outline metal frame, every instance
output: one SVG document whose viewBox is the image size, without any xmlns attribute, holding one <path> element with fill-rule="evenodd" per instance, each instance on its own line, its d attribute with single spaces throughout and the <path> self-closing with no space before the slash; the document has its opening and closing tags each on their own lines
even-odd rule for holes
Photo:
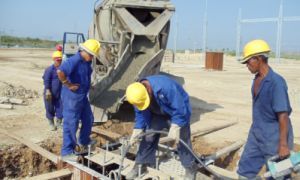
<svg viewBox="0 0 300 180">
<path fill-rule="evenodd" d="M 122 159 L 126 150 L 124 149 L 128 144 L 127 139 L 122 139 L 118 142 L 123 145 L 118 150 L 110 151 L 108 147 L 109 146 L 108 142 L 105 149 L 96 148 L 92 156 L 90 147 L 89 150 L 88 155 L 84 157 L 88 162 L 87 166 L 82 164 L 70 161 L 63 162 L 59 157 L 51 153 L 37 145 L 17 135 L 12 133 L 8 133 L 7 131 L 0 128 L 0 133 L 6 135 L 15 139 L 26 145 L 34 151 L 45 157 L 53 162 L 57 165 L 58 171 L 55 173 L 50 173 L 41 175 L 34 177 L 35 179 L 43 177 L 45 179 L 52 179 L 52 177 L 59 177 L 71 175 L 73 180 L 89 179 L 91 180 L 98 179 L 107 180 L 111 179 L 111 175 L 118 176 L 118 174 L 126 175 L 131 169 L 134 165 L 133 161 L 126 158 L 123 161 Z M 219 174 L 226 174 L 230 173 L 225 170 L 215 166 L 211 165 L 214 161 L 222 156 L 231 152 L 241 147 L 244 143 L 244 141 L 239 141 L 235 143 L 225 147 L 206 158 L 207 161 L 205 163 L 210 167 L 216 168 L 220 171 Z M 151 178 L 156 179 L 160 176 L 160 179 L 168 179 L 172 176 L 176 179 L 178 179 L 179 174 L 174 174 L 172 170 L 170 171 L 173 173 L 163 171 L 159 168 L 160 156 L 158 156 L 156 160 L 157 167 L 155 167 L 159 169 L 147 168 L 149 172 L 140 178 L 145 179 Z M 113 170 L 109 173 L 109 177 L 102 173 L 94 170 L 89 167 L 91 161 L 98 165 L 102 166 L 103 170 L 109 165 L 114 164 L 122 165 L 123 169 L 120 171 Z M 194 136 L 200 136 L 205 135 L 218 130 L 234 125 L 238 122 L 231 122 L 218 127 L 205 128 L 199 129 L 195 132 L 194 131 Z M 109 137 L 113 137 L 117 138 L 122 136 L 122 135 L 101 129 L 99 133 L 105 136 Z M 170 149 L 165 146 L 161 145 L 161 153 L 169 153 Z M 174 161 L 170 161 L 171 163 L 166 163 L 163 165 L 165 168 L 169 168 L 174 167 Z M 200 173 L 202 179 L 207 176 Z M 60 174 L 60 171 L 65 172 Z M 178 165 L 181 166 L 179 162 L 178 161 Z"/>
<path fill-rule="evenodd" d="M 63 37 L 63 50 L 62 51 L 64 55 L 65 49 L 65 44 L 67 41 L 67 35 L 77 35 L 76 39 L 77 38 L 76 42 L 77 41 L 76 43 L 79 45 L 79 38 L 82 38 L 83 42 L 85 41 L 85 38 L 83 33 L 69 32 L 64 32 Z"/>
<path fill-rule="evenodd" d="M 236 47 L 236 57 L 237 59 L 240 58 L 240 54 L 241 38 L 241 27 L 243 23 L 258 23 L 269 22 L 273 22 L 277 23 L 277 31 L 276 50 L 276 60 L 279 64 L 281 56 L 281 50 L 282 32 L 283 22 L 294 21 L 300 21 L 300 16 L 287 17 L 283 17 L 283 0 L 281 0 L 280 4 L 279 13 L 278 17 L 270 18 L 264 18 L 246 19 L 242 19 L 242 12 L 240 8 L 239 10 L 237 24 L 237 28 Z"/>
</svg>

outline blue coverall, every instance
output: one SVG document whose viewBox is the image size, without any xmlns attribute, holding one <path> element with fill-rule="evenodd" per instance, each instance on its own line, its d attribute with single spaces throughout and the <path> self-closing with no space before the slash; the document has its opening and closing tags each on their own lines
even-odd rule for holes
<svg viewBox="0 0 300 180">
<path fill-rule="evenodd" d="M 254 178 L 269 158 L 277 154 L 278 154 L 279 136 L 280 136 L 279 121 L 277 114 L 279 112 L 287 112 L 289 116 L 292 111 L 290 104 L 288 95 L 287 90 L 287 85 L 284 79 L 280 75 L 276 73 L 270 68 L 268 74 L 262 81 L 259 88 L 256 96 L 254 96 L 254 81 L 252 86 L 253 108 L 253 122 L 251 126 L 246 144 L 242 155 L 239 163 L 238 172 L 239 175 L 249 178 Z M 293 130 L 289 118 L 288 127 L 288 146 L 291 151 L 293 147 Z"/>
<path fill-rule="evenodd" d="M 191 134 L 190 129 L 190 125 L 191 107 L 189 101 L 189 96 L 179 84 L 173 80 L 165 76 L 159 75 L 154 75 L 145 78 L 145 80 L 148 80 L 153 91 L 153 95 L 150 106 L 146 110 L 140 111 L 137 109 L 135 109 L 135 113 L 136 117 L 135 129 L 144 129 L 161 130 L 165 128 L 169 128 L 171 123 L 177 124 L 180 128 L 180 138 L 192 148 L 190 137 Z M 139 148 L 136 158 L 136 163 L 141 164 L 155 165 L 155 153 L 157 149 L 160 135 L 155 133 L 155 135 L 151 134 L 144 137 L 141 142 Z M 177 147 L 179 156 L 182 164 L 186 169 L 192 166 L 195 159 L 193 157 L 183 145 L 180 142 Z"/>
<path fill-rule="evenodd" d="M 50 65 L 45 71 L 43 76 L 44 86 L 44 92 L 43 94 L 45 107 L 46 109 L 46 118 L 52 120 L 56 115 L 56 118 L 60 119 L 64 118 L 63 117 L 62 111 L 63 111 L 61 99 L 61 93 L 62 85 L 59 79 L 58 80 L 57 72 L 56 74 L 57 69 L 54 65 Z M 50 102 L 45 99 L 45 93 L 47 89 L 49 89 L 52 95 L 52 99 Z"/>
<path fill-rule="evenodd" d="M 63 129 L 63 143 L 61 153 L 62 156 L 68 155 L 74 152 L 74 148 L 75 148 L 77 144 L 84 145 L 88 145 L 90 142 L 90 138 L 91 130 L 94 119 L 89 102 L 87 96 L 90 86 L 92 69 L 91 66 L 91 62 L 86 62 L 81 56 L 79 51 L 76 54 L 65 61 L 62 64 L 59 68 L 66 76 L 69 82 L 73 84 L 80 84 L 79 89 L 74 92 L 70 90 L 65 86 L 63 86 L 62 90 L 63 114 L 64 118 Z M 77 142 L 76 133 L 80 119 L 82 125 L 80 131 L 78 144 Z"/>
</svg>

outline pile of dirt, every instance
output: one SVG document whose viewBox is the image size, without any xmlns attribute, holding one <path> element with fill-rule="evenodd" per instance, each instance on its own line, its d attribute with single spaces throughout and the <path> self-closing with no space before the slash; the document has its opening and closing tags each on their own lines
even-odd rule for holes
<svg viewBox="0 0 300 180">
<path fill-rule="evenodd" d="M 49 172 L 56 170 L 56 165 L 49 160 L 45 158 L 33 151 L 29 148 L 23 145 L 11 145 L 13 146 L 0 147 L 0 179 L 6 179 L 35 176 L 36 175 Z M 61 140 L 57 139 L 48 139 L 41 144 L 41 146 L 49 151 L 53 152 L 55 154 L 59 154 L 61 144 Z"/>
<path fill-rule="evenodd" d="M 134 124 L 134 122 L 123 122 L 113 119 L 115 120 L 109 120 L 104 124 L 100 126 L 101 130 L 102 128 L 104 129 L 112 132 L 117 133 L 124 136 L 130 136 L 132 132 Z"/>
<path fill-rule="evenodd" d="M 17 98 L 25 100 L 28 99 L 38 98 L 39 96 L 38 92 L 36 91 L 27 89 L 20 85 L 21 86 L 15 86 L 11 84 L 4 82 L 0 82 L 0 97 L 3 96 L 1 97 Z"/>
</svg>

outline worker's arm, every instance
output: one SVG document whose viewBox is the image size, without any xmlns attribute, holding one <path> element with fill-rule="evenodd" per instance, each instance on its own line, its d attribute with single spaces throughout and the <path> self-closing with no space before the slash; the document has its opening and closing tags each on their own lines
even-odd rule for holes
<svg viewBox="0 0 300 180">
<path fill-rule="evenodd" d="M 280 133 L 279 142 L 278 153 L 280 157 L 280 158 L 284 158 L 289 156 L 290 152 L 288 145 L 288 132 L 289 120 L 288 113 L 286 112 L 279 112 L 277 114 L 279 121 L 279 127 Z"/>
<path fill-rule="evenodd" d="M 43 78 L 45 89 L 50 91 L 51 87 L 51 69 L 49 68 L 47 68 L 44 73 Z"/>
<path fill-rule="evenodd" d="M 51 89 L 52 82 L 51 73 L 52 75 L 51 67 L 48 67 L 45 71 L 43 77 L 45 89 L 45 100 L 48 100 L 46 101 L 51 102 L 52 100 L 52 94 L 50 89 Z"/>
<path fill-rule="evenodd" d="M 149 112 L 151 111 L 147 110 L 141 111 L 134 107 L 135 113 L 135 123 L 133 131 L 129 142 L 131 146 L 132 144 L 133 146 L 136 142 L 137 143 L 139 135 L 140 135 L 147 126 L 149 126 L 151 113 Z"/>
<path fill-rule="evenodd" d="M 289 129 L 290 125 L 289 114 L 291 113 L 292 109 L 291 109 L 289 101 L 287 84 L 283 78 L 278 78 L 275 82 L 273 86 L 272 93 L 272 108 L 274 112 L 276 112 L 279 125 L 279 138 L 278 151 L 278 155 L 282 158 L 287 157 L 290 153 L 288 141 L 288 134 L 291 129 Z"/>
<path fill-rule="evenodd" d="M 60 70 L 57 70 L 57 74 L 59 79 L 62 83 L 64 85 L 70 89 L 71 91 L 75 91 L 79 88 L 79 84 L 73 84 L 68 81 L 66 77 L 64 72 Z"/>
<path fill-rule="evenodd" d="M 135 112 L 135 122 L 134 129 L 144 129 L 148 126 L 150 126 L 151 112 L 147 109 L 143 111 L 138 110 L 135 106 L 134 108 Z"/>
<path fill-rule="evenodd" d="M 161 92 L 158 96 L 159 100 L 161 103 L 159 104 L 164 104 L 165 107 L 167 107 L 163 109 L 170 115 L 171 119 L 171 123 L 174 124 L 178 125 L 179 127 L 183 127 L 189 123 L 189 117 L 191 112 L 190 110 L 190 106 L 188 101 L 188 97 L 189 98 L 187 94 L 183 92 L 181 92 L 174 87 L 169 87 L 169 89 L 166 89 Z"/>
</svg>

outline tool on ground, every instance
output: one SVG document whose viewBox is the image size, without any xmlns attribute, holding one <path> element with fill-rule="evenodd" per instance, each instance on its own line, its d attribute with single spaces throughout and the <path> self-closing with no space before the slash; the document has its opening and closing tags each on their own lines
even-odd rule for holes
<svg viewBox="0 0 300 180">
<path fill-rule="evenodd" d="M 272 157 L 268 160 L 267 164 L 269 171 L 266 173 L 264 175 L 265 178 L 272 177 L 275 179 L 283 177 L 292 173 L 299 173 L 300 171 L 300 152 L 291 152 L 291 155 L 287 158 L 282 160 L 278 155 Z"/>
</svg>

